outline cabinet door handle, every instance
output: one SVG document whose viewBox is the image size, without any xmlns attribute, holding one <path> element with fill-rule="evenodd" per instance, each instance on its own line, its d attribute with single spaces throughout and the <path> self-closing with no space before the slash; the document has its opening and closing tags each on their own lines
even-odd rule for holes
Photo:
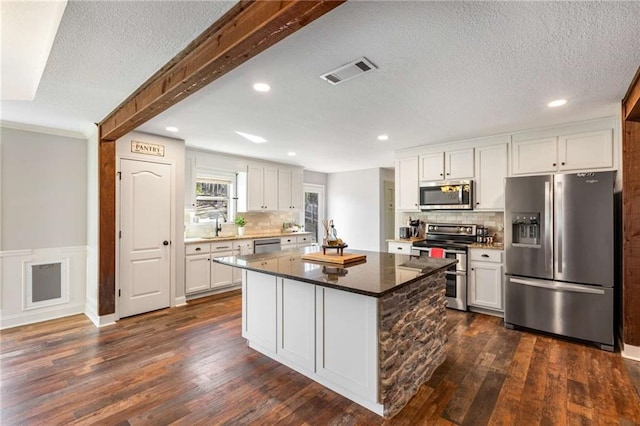
<svg viewBox="0 0 640 426">
<path fill-rule="evenodd" d="M 472 271 L 476 270 L 474 269 L 476 268 L 471 268 Z"/>
<path fill-rule="evenodd" d="M 403 250 L 403 248 L 401 247 L 397 247 L 397 250 Z"/>
<path fill-rule="evenodd" d="M 565 162 L 563 162 L 560 164 L 564 166 L 565 164 Z"/>
<path fill-rule="evenodd" d="M 440 173 L 440 176 L 443 176 L 443 173 Z"/>
<path fill-rule="evenodd" d="M 556 167 L 557 164 L 555 163 L 551 164 L 554 166 L 552 167 Z"/>
<path fill-rule="evenodd" d="M 450 175 L 450 173 L 447 173 L 447 175 Z"/>
<path fill-rule="evenodd" d="M 197 251 L 201 251 L 201 249 L 202 248 L 198 247 L 194 250 Z"/>
<path fill-rule="evenodd" d="M 485 254 L 480 255 L 485 258 L 489 258 L 489 255 Z"/>
<path fill-rule="evenodd" d="M 476 205 L 479 205 L 480 203 L 481 202 L 476 202 Z"/>
</svg>

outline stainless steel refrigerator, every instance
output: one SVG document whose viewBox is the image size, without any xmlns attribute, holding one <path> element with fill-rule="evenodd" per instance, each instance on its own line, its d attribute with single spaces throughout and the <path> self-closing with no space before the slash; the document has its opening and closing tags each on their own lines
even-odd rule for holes
<svg viewBox="0 0 640 426">
<path fill-rule="evenodd" d="M 596 172 L 507 178 L 505 188 L 505 323 L 507 327 L 519 326 L 598 343 L 603 350 L 614 350 L 614 194 L 615 172 Z"/>
</svg>

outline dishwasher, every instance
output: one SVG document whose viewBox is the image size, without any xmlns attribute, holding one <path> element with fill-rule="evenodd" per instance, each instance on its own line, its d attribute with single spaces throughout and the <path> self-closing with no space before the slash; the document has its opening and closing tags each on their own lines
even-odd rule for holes
<svg viewBox="0 0 640 426">
<path fill-rule="evenodd" d="M 264 253 L 268 253 L 281 251 L 281 242 L 280 238 L 268 238 L 266 239 L 259 239 L 254 241 L 254 254 Z"/>
</svg>

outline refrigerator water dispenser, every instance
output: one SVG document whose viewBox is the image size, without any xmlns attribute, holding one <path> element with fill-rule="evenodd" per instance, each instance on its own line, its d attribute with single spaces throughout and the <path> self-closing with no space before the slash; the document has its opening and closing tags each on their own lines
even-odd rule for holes
<svg viewBox="0 0 640 426">
<path fill-rule="evenodd" d="M 512 240 L 513 244 L 540 245 L 540 213 L 515 213 L 515 218 L 512 223 L 513 232 L 512 235 Z"/>
</svg>

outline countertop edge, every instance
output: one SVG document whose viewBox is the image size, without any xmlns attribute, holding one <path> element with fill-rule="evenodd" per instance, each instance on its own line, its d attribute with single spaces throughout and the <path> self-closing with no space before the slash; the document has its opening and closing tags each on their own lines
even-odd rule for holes
<svg viewBox="0 0 640 426">
<path fill-rule="evenodd" d="M 428 277 L 448 268 L 451 264 L 447 264 L 429 271 L 389 289 L 379 292 L 369 292 L 360 289 L 337 285 L 321 281 L 314 280 L 284 273 L 271 271 L 252 267 L 244 265 L 239 265 L 221 261 L 216 258 L 211 258 L 215 262 L 229 266 L 266 274 L 281 278 L 285 278 L 306 283 L 334 289 L 363 295 L 376 298 L 380 298 L 384 296 L 422 279 Z M 334 264 L 323 262 L 309 262 L 319 264 L 325 266 L 337 266 Z"/>
<path fill-rule="evenodd" d="M 273 233 L 261 234 L 246 234 L 242 236 L 214 237 L 208 238 L 202 237 L 184 238 L 185 245 L 190 244 L 203 243 L 207 243 L 223 241 L 235 241 L 253 239 L 269 238 L 311 235 L 311 232 L 301 232 L 281 233 L 277 233 Z"/>
</svg>

